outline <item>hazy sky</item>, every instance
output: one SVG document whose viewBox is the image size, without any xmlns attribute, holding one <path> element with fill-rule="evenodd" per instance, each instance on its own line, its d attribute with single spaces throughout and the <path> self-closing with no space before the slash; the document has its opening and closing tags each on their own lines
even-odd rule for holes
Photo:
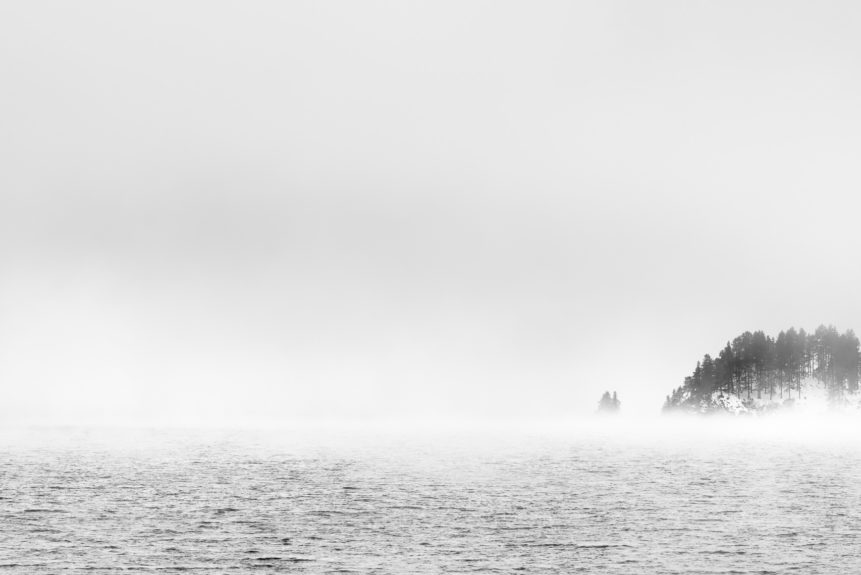
<svg viewBox="0 0 861 575">
<path fill-rule="evenodd" d="M 655 412 L 701 356 L 745 330 L 835 325 L 861 329 L 861 170 L 861 5 L 854 2 L 444 2 L 46 2 L 18 0 L 0 3 L 0 416 L 13 420 L 213 421 L 377 417 L 575 417 L 593 412 L 601 392 L 616 389 L 627 412 Z"/>
</svg>

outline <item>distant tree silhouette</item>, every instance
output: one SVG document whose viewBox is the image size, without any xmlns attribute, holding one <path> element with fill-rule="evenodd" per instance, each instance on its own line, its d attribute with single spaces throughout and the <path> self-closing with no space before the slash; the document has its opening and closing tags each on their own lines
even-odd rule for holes
<svg viewBox="0 0 861 575">
<path fill-rule="evenodd" d="M 859 339 L 851 329 L 840 334 L 835 327 L 821 325 L 812 334 L 793 328 L 780 332 L 775 339 L 760 331 L 743 333 L 728 343 L 714 360 L 708 353 L 697 364 L 692 374 L 685 378 L 683 385 L 672 392 L 665 401 L 665 409 L 700 405 L 702 400 L 712 397 L 715 393 L 734 395 L 746 400 L 763 397 L 785 399 L 800 398 L 803 391 L 803 380 L 811 378 L 825 387 L 831 400 L 841 402 L 847 393 L 858 393 L 861 380 L 861 356 Z"/>
<path fill-rule="evenodd" d="M 599 413 L 614 413 L 619 411 L 621 404 L 615 391 L 610 395 L 609 391 L 605 391 L 599 402 L 598 409 Z"/>
</svg>

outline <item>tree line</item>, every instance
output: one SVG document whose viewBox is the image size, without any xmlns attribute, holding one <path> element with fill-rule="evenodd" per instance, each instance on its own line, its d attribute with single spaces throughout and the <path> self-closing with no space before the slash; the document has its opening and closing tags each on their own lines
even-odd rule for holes
<svg viewBox="0 0 861 575">
<path fill-rule="evenodd" d="M 692 374 L 666 398 L 665 409 L 690 405 L 698 405 L 716 392 L 737 396 L 743 399 L 791 399 L 801 397 L 805 381 L 812 379 L 824 386 L 830 399 L 839 401 L 848 393 L 858 392 L 861 376 L 861 357 L 858 338 L 851 329 L 841 334 L 835 327 L 821 325 L 812 333 L 792 328 L 780 332 L 776 338 L 766 335 L 763 331 L 745 332 L 726 344 L 716 357 L 707 354 L 697 364 Z"/>
</svg>

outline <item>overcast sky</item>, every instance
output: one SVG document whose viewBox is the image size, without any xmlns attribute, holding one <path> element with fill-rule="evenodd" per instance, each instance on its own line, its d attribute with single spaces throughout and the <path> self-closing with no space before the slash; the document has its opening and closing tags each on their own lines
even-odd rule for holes
<svg viewBox="0 0 861 575">
<path fill-rule="evenodd" d="M 861 329 L 861 200 L 861 5 L 853 2 L 354 2 L 19 2 L 0 4 L 0 415 L 11 420 L 213 421 L 415 417 L 572 418 L 592 413 L 603 390 L 618 390 L 627 413 L 654 413 L 700 357 L 745 330 L 814 327 L 823 322 Z"/>
</svg>

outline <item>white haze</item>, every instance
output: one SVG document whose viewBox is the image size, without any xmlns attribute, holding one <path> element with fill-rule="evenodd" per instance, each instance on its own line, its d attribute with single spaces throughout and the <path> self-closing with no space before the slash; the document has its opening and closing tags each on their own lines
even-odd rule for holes
<svg viewBox="0 0 861 575">
<path fill-rule="evenodd" d="M 627 415 L 652 415 L 703 353 L 714 353 L 739 332 L 834 324 L 861 329 L 858 246 L 861 133 L 861 6 L 854 3 L 756 2 L 253 2 L 19 2 L 0 5 L 0 418 L 19 422 L 282 423 L 299 420 L 570 419 L 592 413 L 603 390 L 617 390 Z"/>
</svg>

